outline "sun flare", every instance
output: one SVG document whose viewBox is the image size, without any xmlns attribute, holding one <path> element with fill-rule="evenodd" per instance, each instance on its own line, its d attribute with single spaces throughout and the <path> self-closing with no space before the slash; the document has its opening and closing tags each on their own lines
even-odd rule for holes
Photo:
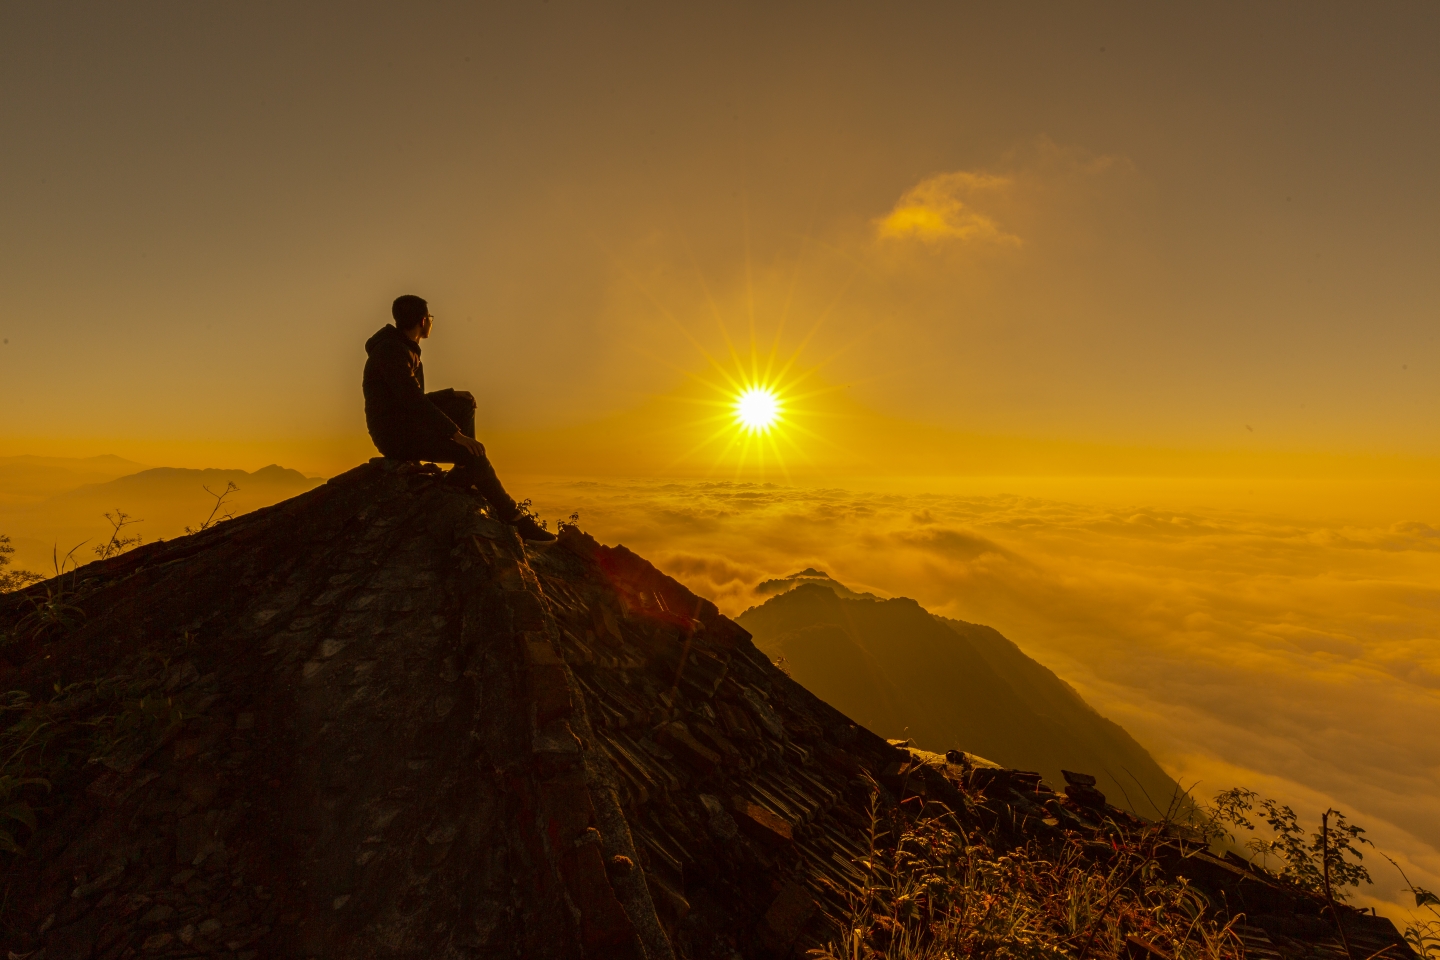
<svg viewBox="0 0 1440 960">
<path fill-rule="evenodd" d="M 800 262 L 797 256 L 789 294 L 771 298 L 764 290 L 757 296 L 748 265 L 743 301 L 716 301 L 702 276 L 699 286 L 719 338 L 715 349 L 691 326 L 700 326 L 702 314 L 692 318 L 673 312 L 634 275 L 637 287 L 664 318 L 670 321 L 705 361 L 705 369 L 697 370 L 657 357 L 691 382 L 673 395 L 676 401 L 703 409 L 701 415 L 675 422 L 674 429 L 695 434 L 678 445 L 672 467 L 697 459 L 709 462 L 709 472 L 733 469 L 736 478 L 781 476 L 790 483 L 790 462 L 813 463 L 812 450 L 818 446 L 836 447 L 834 441 L 814 431 L 818 420 L 828 415 L 815 402 L 824 395 L 841 389 L 839 385 L 820 382 L 821 369 L 836 355 L 803 364 L 801 360 L 833 309 L 841 303 L 843 289 L 825 309 L 810 317 L 809 329 L 796 336 L 787 336 L 795 284 L 799 276 Z M 731 335 L 736 325 L 749 328 L 746 340 Z"/>
<path fill-rule="evenodd" d="M 780 400 L 769 387 L 753 386 L 740 393 L 734 403 L 736 421 L 742 429 L 750 433 L 767 433 L 774 427 L 780 418 L 781 408 Z"/>
</svg>

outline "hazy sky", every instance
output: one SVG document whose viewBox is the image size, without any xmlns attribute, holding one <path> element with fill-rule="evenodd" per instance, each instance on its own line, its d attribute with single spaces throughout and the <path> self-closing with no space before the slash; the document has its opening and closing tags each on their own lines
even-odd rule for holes
<svg viewBox="0 0 1440 960">
<path fill-rule="evenodd" d="M 950 4 L 571 5 L 4 4 L 0 17 L 0 372 L 6 452 L 121 453 L 150 461 L 255 467 L 276 460 L 318 473 L 369 455 L 358 402 L 362 345 L 399 291 L 427 295 L 440 322 L 426 352 L 431 382 L 467 386 L 480 397 L 482 426 L 499 436 L 621 418 L 674 393 L 725 349 L 716 316 L 744 348 L 750 325 L 830 392 L 807 401 L 974 434 L 1201 449 L 1370 451 L 1440 455 L 1437 312 L 1440 301 L 1440 9 L 1433 4 L 954 5 Z"/>
</svg>

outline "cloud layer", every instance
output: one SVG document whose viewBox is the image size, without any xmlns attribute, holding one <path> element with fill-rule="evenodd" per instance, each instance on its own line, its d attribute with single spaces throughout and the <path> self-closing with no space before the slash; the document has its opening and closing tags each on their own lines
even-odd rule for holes
<svg viewBox="0 0 1440 960">
<path fill-rule="evenodd" d="M 1346 811 L 1423 886 L 1440 887 L 1440 692 L 1440 538 L 1433 526 L 1412 520 L 1343 527 L 1292 516 L 1216 508 L 1183 510 L 1012 495 L 890 493 L 723 482 L 549 484 L 532 492 L 549 514 L 580 509 L 583 526 L 608 542 L 625 542 L 733 614 L 758 601 L 755 584 L 814 565 L 855 589 L 913 597 L 935 612 L 996 627 L 1075 686 L 1101 712 L 1121 723 L 1187 784 L 1198 779 L 1202 797 L 1234 784 L 1248 785 L 1293 804 L 1307 818 L 1332 804 Z M 1399 879 L 1382 859 L 1371 856 L 1378 900 L 1395 902 Z"/>
</svg>

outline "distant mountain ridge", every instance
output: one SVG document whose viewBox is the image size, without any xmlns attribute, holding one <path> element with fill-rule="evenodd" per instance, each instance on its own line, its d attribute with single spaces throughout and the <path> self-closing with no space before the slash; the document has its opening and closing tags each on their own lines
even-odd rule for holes
<svg viewBox="0 0 1440 960">
<path fill-rule="evenodd" d="M 208 486 L 222 490 L 227 482 L 267 486 L 308 489 L 323 482 L 321 478 L 309 478 L 296 470 L 272 464 L 252 472 L 235 469 L 158 467 L 144 470 L 101 483 L 87 484 L 51 497 L 49 503 L 88 498 L 100 494 L 115 496 L 135 494 L 148 498 L 182 489 L 187 493 Z"/>
<path fill-rule="evenodd" d="M 140 535 L 146 543 L 175 537 L 210 518 L 217 499 L 231 482 L 239 489 L 229 494 L 213 518 L 242 514 L 295 496 L 324 483 L 320 478 L 309 478 L 298 471 L 273 464 L 252 472 L 236 469 L 148 468 L 135 464 L 137 470 L 117 477 L 105 475 L 130 464 L 119 458 L 94 458 L 94 462 L 51 458 L 54 463 L 32 462 L 41 458 L 0 458 L 0 480 L 13 479 L 28 494 L 4 499 L 11 491 L 0 485 L 0 532 L 11 536 L 16 548 L 16 566 L 45 571 L 78 544 L 77 558 L 88 559 L 93 548 L 111 536 L 105 514 L 120 510 L 135 520 L 126 535 Z M 44 500 L 33 496 L 35 484 L 48 470 L 69 481 Z M 91 481 L 86 469 L 100 481 Z"/>
<path fill-rule="evenodd" d="M 147 469 L 146 465 L 112 455 L 78 458 L 47 457 L 31 455 L 0 457 L 0 508 L 20 506 L 41 501 L 58 493 L 84 485 L 102 483 Z"/>
<path fill-rule="evenodd" d="M 797 681 L 884 737 L 913 739 L 919 747 L 940 752 L 956 747 L 1009 767 L 1038 771 L 1051 783 L 1063 783 L 1061 769 L 1095 774 L 1100 790 L 1118 805 L 1151 817 L 1167 806 L 1180 787 L 1123 728 L 1097 713 L 1071 686 L 992 628 L 934 616 L 913 599 L 862 597 L 813 569 L 786 579 L 798 585 L 741 614 L 737 621 L 753 634 L 757 648 L 778 659 Z"/>
</svg>

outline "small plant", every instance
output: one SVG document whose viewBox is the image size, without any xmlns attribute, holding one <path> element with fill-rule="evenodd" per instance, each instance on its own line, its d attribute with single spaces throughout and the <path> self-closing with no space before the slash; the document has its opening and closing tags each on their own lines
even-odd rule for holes
<svg viewBox="0 0 1440 960">
<path fill-rule="evenodd" d="M 1418 955 L 1425 960 L 1440 960 L 1440 895 L 1426 889 L 1413 885 L 1404 871 L 1395 860 L 1387 855 L 1386 859 L 1397 869 L 1406 885 L 1406 890 L 1414 896 L 1417 910 L 1424 909 L 1430 918 L 1412 915 L 1403 932 L 1405 940 Z"/>
<path fill-rule="evenodd" d="M 208 517 L 197 527 L 186 526 L 185 531 L 187 535 L 198 533 L 206 530 L 222 522 L 233 519 L 233 514 L 227 510 L 221 512 L 226 506 L 226 500 L 233 494 L 239 491 L 239 487 L 232 481 L 228 481 L 225 490 L 218 494 L 213 491 L 207 485 L 202 488 L 216 500 Z"/>
<path fill-rule="evenodd" d="M 540 518 L 533 508 L 533 501 L 529 498 L 517 503 L 517 516 L 531 518 L 543 530 L 548 529 L 548 522 Z M 578 513 L 575 516 L 578 521 Z"/>
<path fill-rule="evenodd" d="M 1372 844 L 1364 835 L 1364 828 L 1349 824 L 1343 813 L 1330 808 L 1322 814 L 1320 825 L 1307 842 L 1306 833 L 1293 809 L 1250 790 L 1234 788 L 1218 794 L 1207 812 L 1217 824 L 1229 824 L 1251 831 L 1259 829 L 1253 819 L 1260 819 L 1272 831 L 1269 839 L 1253 837 L 1245 845 L 1267 865 L 1270 857 L 1275 856 L 1283 865 L 1277 876 L 1313 893 L 1325 896 L 1329 887 L 1335 899 L 1343 901 L 1348 896 L 1344 888 L 1374 882 L 1361 862 L 1363 855 L 1356 845 Z M 1222 835 L 1234 836 L 1222 828 Z"/>
<path fill-rule="evenodd" d="M 854 864 L 859 891 L 849 894 L 850 909 L 843 937 L 812 954 L 821 960 L 914 960 L 922 958 L 980 957 L 1070 960 L 1124 955 L 1128 943 L 1144 942 L 1154 954 L 1182 960 L 1239 960 L 1244 951 L 1229 926 L 1210 920 L 1205 900 L 1182 880 L 1168 879 L 1155 857 L 1163 832 L 1156 824 L 1139 835 L 1111 834 L 1108 854 L 1096 858 L 1079 839 L 1047 844 L 1035 842 L 1009 849 L 979 829 L 968 832 L 948 810 L 938 816 L 906 811 L 905 804 L 883 811 L 872 785 L 868 850 Z"/>
<path fill-rule="evenodd" d="M 4 725 L 0 737 L 0 851 L 19 853 L 20 849 L 15 832 L 17 823 L 33 832 L 37 827 L 36 811 L 22 794 L 26 787 L 36 786 L 48 791 L 51 785 L 48 779 L 27 774 L 26 754 L 44 747 L 48 740 L 46 733 L 51 724 L 43 718 L 36 716 L 27 694 L 22 691 L 12 691 L 0 697 L 0 724 Z"/>
<path fill-rule="evenodd" d="M 0 851 L 19 855 L 25 846 L 17 831 L 23 827 L 33 835 L 44 808 L 37 809 L 38 797 L 58 783 L 62 790 L 84 766 L 120 755 L 142 753 L 168 730 L 193 716 L 162 691 L 168 661 L 152 654 L 133 662 L 127 672 L 62 686 L 57 683 L 48 701 L 34 702 L 26 691 L 11 691 L 0 696 Z"/>
<path fill-rule="evenodd" d="M 572 529 L 579 530 L 579 525 L 580 515 L 578 510 L 571 513 L 567 518 L 557 521 L 557 533 L 562 533 L 567 529 Z"/>
<path fill-rule="evenodd" d="M 37 819 L 34 810 L 27 801 L 18 797 L 24 787 L 34 785 L 49 789 L 51 783 L 40 777 L 18 777 L 10 775 L 0 775 L 0 851 L 17 853 L 21 850 L 16 841 L 13 824 L 21 824 L 33 832 L 37 827 Z"/>
<path fill-rule="evenodd" d="M 1343 813 L 1330 807 L 1321 814 L 1319 828 L 1307 844 L 1305 831 L 1292 808 L 1241 787 L 1219 793 L 1209 811 L 1216 823 L 1228 823 L 1252 831 L 1258 828 L 1251 818 L 1252 811 L 1271 829 L 1271 839 L 1253 838 L 1245 845 L 1267 862 L 1272 853 L 1284 864 L 1278 878 L 1324 898 L 1347 956 L 1355 960 L 1347 934 L 1335 904 L 1348 898 L 1345 888 L 1373 882 L 1367 870 L 1359 861 L 1364 858 L 1356 844 L 1374 844 L 1363 836 L 1365 829 L 1349 823 Z"/>
<path fill-rule="evenodd" d="M 27 597 L 31 610 L 16 623 L 17 637 L 24 633 L 32 641 L 42 640 L 46 635 L 56 630 L 67 630 L 73 628 L 84 616 L 83 611 L 73 602 L 76 590 L 74 553 L 82 546 L 83 542 L 73 547 L 62 559 L 58 553 L 58 546 L 51 549 L 54 574 L 43 596 Z"/>
<path fill-rule="evenodd" d="M 4 569 L 12 563 L 12 557 L 14 550 L 9 537 L 5 535 L 0 535 L 0 593 L 6 593 L 19 590 L 44 579 L 43 575 L 23 569 L 8 570 Z"/>
<path fill-rule="evenodd" d="M 100 560 L 107 560 L 124 552 L 140 544 L 143 540 L 142 536 L 137 534 L 127 536 L 123 533 L 126 527 L 143 521 L 135 519 L 116 507 L 115 514 L 105 513 L 105 518 L 112 526 L 112 534 L 108 541 L 95 547 L 94 552 Z"/>
</svg>

